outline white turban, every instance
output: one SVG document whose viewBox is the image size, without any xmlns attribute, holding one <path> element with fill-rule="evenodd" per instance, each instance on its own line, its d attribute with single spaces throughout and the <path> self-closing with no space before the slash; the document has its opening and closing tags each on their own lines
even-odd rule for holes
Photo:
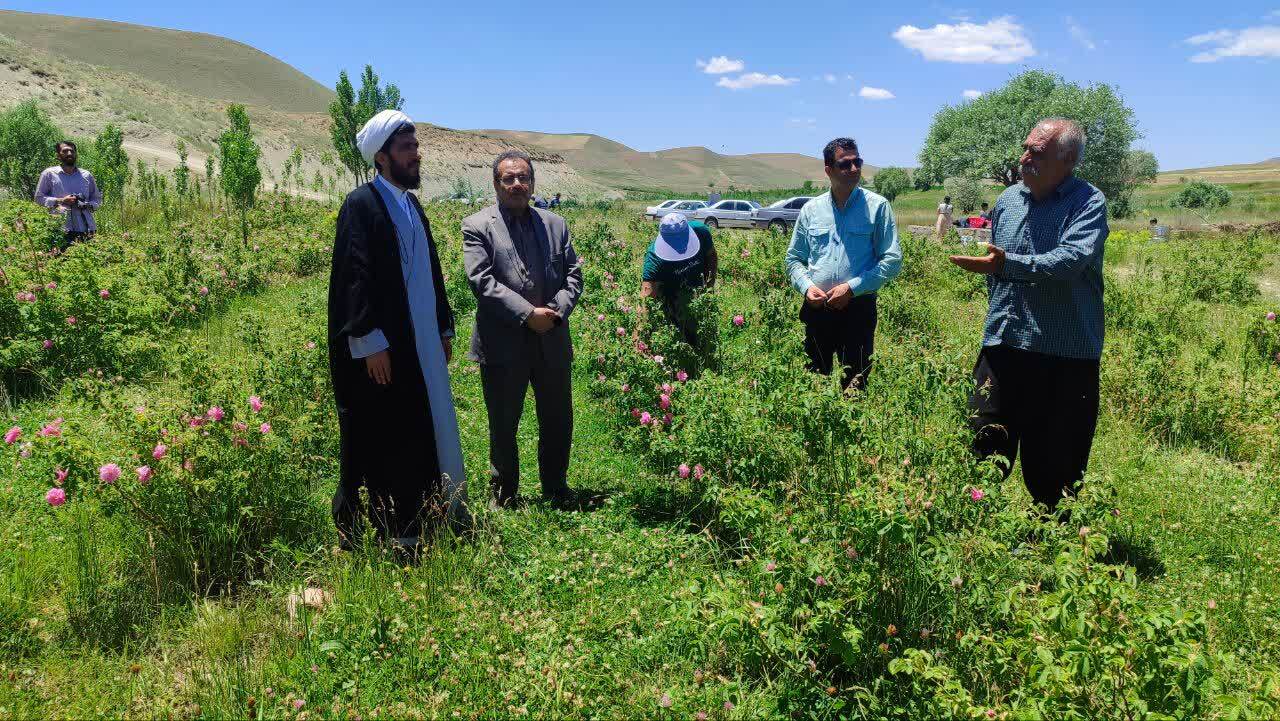
<svg viewBox="0 0 1280 721">
<path fill-rule="evenodd" d="M 383 110 L 372 117 L 356 135 L 356 144 L 363 158 L 371 167 L 374 163 L 374 156 L 394 133 L 405 124 L 413 125 L 413 121 L 404 113 L 397 110 Z"/>
</svg>

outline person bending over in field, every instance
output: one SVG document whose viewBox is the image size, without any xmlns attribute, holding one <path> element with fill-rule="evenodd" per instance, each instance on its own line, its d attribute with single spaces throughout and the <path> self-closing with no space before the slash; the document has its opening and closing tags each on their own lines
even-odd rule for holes
<svg viewBox="0 0 1280 721">
<path fill-rule="evenodd" d="M 1064 494 L 1075 495 L 1085 473 L 1099 410 L 1099 365 L 1104 335 L 1103 250 L 1108 233 L 1106 200 L 1101 190 L 1072 175 L 1084 153 L 1086 133 L 1073 121 L 1053 117 L 1037 124 L 1026 138 L 1020 164 L 1021 182 L 1003 191 L 992 212 L 992 239 L 986 256 L 953 256 L 949 259 L 964 270 L 987 275 L 989 310 L 974 376 L 976 388 L 970 402 L 975 451 L 980 457 L 1001 456 L 999 464 L 1007 478 L 1020 448 L 1024 481 L 1033 499 L 1053 511 Z"/>
<path fill-rule="evenodd" d="M 676 326 L 684 341 L 695 348 L 699 348 L 696 321 L 689 311 L 689 304 L 696 291 L 714 286 L 718 268 L 718 259 L 710 230 L 700 221 L 688 221 L 682 213 L 670 213 L 662 218 L 658 235 L 649 246 L 643 262 L 641 292 L 641 298 L 655 297 L 660 300 L 667 320 Z"/>
<path fill-rule="evenodd" d="M 329 355 L 341 436 L 341 477 L 333 502 L 333 514 L 343 547 L 349 547 L 361 536 L 358 489 L 366 486 L 377 533 L 412 551 L 423 533 L 423 521 L 438 520 L 444 510 L 461 528 L 469 526 L 463 460 L 447 365 L 451 357 L 454 322 L 430 225 L 411 189 L 420 187 L 420 156 L 414 123 L 400 111 L 386 110 L 375 115 L 356 136 L 363 159 L 377 169 L 375 179 L 348 194 L 338 216 L 328 303 Z"/>
<path fill-rule="evenodd" d="M 826 145 L 823 152 L 826 173 L 831 183 L 830 191 L 806 203 L 801 209 L 785 259 L 785 268 L 796 290 L 805 297 L 799 315 L 805 326 L 805 345 L 811 371 L 829 375 L 834 371 L 833 355 L 843 369 L 842 385 L 846 388 L 855 381 L 859 389 L 865 385 L 871 366 L 877 317 L 877 291 L 900 273 L 902 259 L 892 207 L 884 197 L 859 187 L 862 162 L 855 140 L 839 137 Z"/>
</svg>

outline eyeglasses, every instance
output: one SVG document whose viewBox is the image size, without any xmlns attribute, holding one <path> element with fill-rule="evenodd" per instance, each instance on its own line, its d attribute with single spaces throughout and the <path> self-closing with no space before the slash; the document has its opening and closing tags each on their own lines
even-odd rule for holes
<svg viewBox="0 0 1280 721">
<path fill-rule="evenodd" d="M 531 182 L 532 178 L 530 175 L 522 174 L 514 174 L 510 175 L 504 175 L 500 177 L 500 182 L 503 186 L 510 187 L 518 183 L 527 185 Z"/>
<path fill-rule="evenodd" d="M 834 166 L 840 170 L 847 171 L 855 167 L 860 170 L 862 167 L 864 162 L 861 157 L 856 157 L 854 158 L 848 158 L 835 162 Z"/>
</svg>

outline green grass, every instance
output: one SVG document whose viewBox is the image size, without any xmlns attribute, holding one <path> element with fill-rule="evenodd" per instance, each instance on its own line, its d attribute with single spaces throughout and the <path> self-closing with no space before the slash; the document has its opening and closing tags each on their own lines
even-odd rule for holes
<svg viewBox="0 0 1280 721">
<path fill-rule="evenodd" d="M 109 584 L 133 559 L 120 557 L 128 517 L 95 501 L 51 511 L 36 499 L 48 484 L 15 473 L 0 480 L 0 610 L 11 636 L 0 654 L 0 717 L 299 717 L 294 700 L 309 717 L 642 717 L 776 718 L 798 711 L 820 718 L 857 712 L 793 702 L 829 682 L 851 692 L 861 677 L 822 669 L 812 677 L 775 663 L 746 663 L 722 616 L 755 600 L 766 539 L 733 538 L 698 483 L 678 481 L 635 444 L 619 442 L 618 418 L 593 391 L 592 314 L 611 309 L 616 292 L 594 289 L 575 318 L 579 354 L 575 376 L 575 442 L 569 482 L 605 497 L 597 510 L 566 513 L 551 510 L 537 497 L 536 418 L 529 398 L 520 434 L 525 505 L 514 512 L 480 513 L 481 531 L 472 541 L 441 540 L 419 565 L 404 567 L 375 547 L 353 554 L 336 554 L 326 508 L 337 470 L 330 399 L 316 400 L 329 454 L 299 467 L 296 480 L 313 488 L 307 511 L 315 527 L 302 541 L 266 551 L 267 562 L 239 584 L 131 614 L 131 590 Z M 1135 571 L 1144 606 L 1213 610 L 1204 650 L 1231 655 L 1233 693 L 1270 694 L 1252 685 L 1275 670 L 1280 656 L 1274 619 L 1280 611 L 1280 485 L 1267 455 L 1242 459 L 1202 438 L 1170 439 L 1110 406 L 1103 414 L 1087 481 L 1092 504 L 1117 508 L 1119 515 L 1097 520 L 1114 541 L 1111 560 Z M 201 326 L 176 332 L 166 343 L 208 358 L 215 379 L 176 363 L 112 392 L 112 405 L 154 407 L 212 385 L 254 375 L 259 359 L 288 353 L 323 333 L 324 274 L 235 299 Z M 986 295 L 938 269 L 946 248 L 912 244 L 899 295 L 885 303 L 874 390 L 864 414 L 901 412 L 889 390 L 934 363 L 942 376 L 964 375 L 975 351 Z M 718 301 L 723 313 L 744 312 L 758 324 L 761 273 L 773 262 L 780 239 L 749 231 L 719 231 L 724 277 Z M 472 500 L 483 502 L 486 490 L 487 427 L 476 367 L 462 359 L 471 317 L 463 313 L 452 371 Z M 16 418 L 66 417 L 83 451 L 117 447 L 117 427 L 105 411 L 70 383 L 58 394 L 31 398 L 12 410 Z M 1197 302 L 1182 354 L 1194 359 L 1217 335 L 1227 340 L 1220 359 L 1236 357 L 1245 325 L 1263 306 Z M 1000 504 L 972 532 L 937 537 L 935 553 L 972 553 L 970 567 L 1009 549 L 987 535 L 1001 512 L 1020 517 L 1027 499 L 1017 474 L 996 489 Z M 613 229 L 635 260 L 653 228 L 617 211 L 582 210 L 570 216 L 580 240 L 599 222 Z M 824 538 L 859 531 L 822 525 L 805 532 L 799 520 L 815 510 L 791 495 L 768 508 L 779 520 L 798 510 L 793 543 L 812 532 L 816 555 Z M 895 505 L 901 461 L 895 458 L 862 489 L 876 504 Z M 333 596 L 325 609 L 289 619 L 286 599 L 303 586 L 322 588 Z M 429 208 L 447 263 L 457 263 L 456 209 Z M 922 408 L 898 434 L 919 436 L 917 463 L 926 464 L 937 420 Z M 75 594 L 93 574 L 76 567 L 76 549 L 83 549 L 105 581 L 94 602 L 77 605 Z M 765 338 L 753 331 L 724 339 L 732 359 L 766 356 Z M 1109 337 L 1108 374 L 1123 379 L 1129 337 Z M 1150 256 L 1166 265 L 1174 256 L 1118 244 L 1112 268 Z M 1202 377 L 1226 399 L 1238 397 L 1223 360 Z M 849 611 L 849 620 L 875 635 L 879 616 Z M 1223 437 L 1248 448 L 1248 429 L 1223 427 Z M 765 479 L 757 491 L 794 490 L 791 479 Z M 1015 575 L 1026 556 L 998 556 Z M 903 205 L 933 203 L 929 194 L 908 194 Z M 248 343 L 243 328 L 257 324 L 263 335 Z M 1263 419 L 1252 432 L 1274 433 L 1274 423 Z M 902 333 L 902 323 L 916 323 L 920 333 Z M 1117 273 L 1109 283 L 1136 282 Z"/>
</svg>

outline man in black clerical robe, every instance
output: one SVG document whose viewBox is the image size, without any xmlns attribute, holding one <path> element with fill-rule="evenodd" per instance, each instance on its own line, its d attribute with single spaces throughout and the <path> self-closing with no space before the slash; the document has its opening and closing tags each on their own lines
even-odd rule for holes
<svg viewBox="0 0 1280 721">
<path fill-rule="evenodd" d="M 412 548 L 425 530 L 423 520 L 439 520 L 466 500 L 460 446 L 447 375 L 454 325 L 438 256 L 426 216 L 409 189 L 418 187 L 419 154 L 411 120 L 398 111 L 385 111 L 372 118 L 356 139 L 363 156 L 378 169 L 377 177 L 348 195 L 338 216 L 328 303 L 328 332 L 330 363 L 341 436 L 341 475 L 332 510 L 342 546 L 349 547 L 362 535 L 360 487 L 367 488 L 369 520 L 382 538 Z M 442 473 L 452 470 L 452 484 L 442 483 Z"/>
</svg>

